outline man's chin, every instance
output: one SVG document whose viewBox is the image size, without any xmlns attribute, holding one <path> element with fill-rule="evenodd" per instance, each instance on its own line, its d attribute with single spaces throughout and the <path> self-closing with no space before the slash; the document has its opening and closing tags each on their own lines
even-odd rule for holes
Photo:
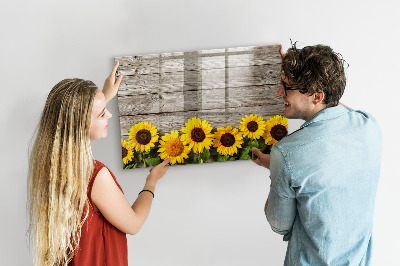
<svg viewBox="0 0 400 266">
<path fill-rule="evenodd" d="M 303 119 L 299 117 L 298 114 L 295 114 L 291 112 L 289 112 L 285 110 L 284 114 L 284 118 L 285 117 L 288 119 Z"/>
<path fill-rule="evenodd" d="M 284 113 L 284 117 L 285 117 L 289 119 L 293 119 L 293 115 L 290 111 L 289 113 L 289 110 L 285 109 Z"/>
</svg>

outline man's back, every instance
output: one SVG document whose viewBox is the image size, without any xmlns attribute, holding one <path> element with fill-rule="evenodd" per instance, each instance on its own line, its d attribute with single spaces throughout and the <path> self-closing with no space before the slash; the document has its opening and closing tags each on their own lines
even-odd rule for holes
<svg viewBox="0 0 400 266">
<path fill-rule="evenodd" d="M 285 265 L 366 265 L 370 264 L 373 212 L 375 195 L 379 177 L 381 154 L 381 137 L 379 127 L 375 119 L 367 114 L 338 106 L 325 109 L 310 119 L 296 132 L 288 136 L 275 145 L 271 153 L 271 181 L 270 204 L 267 210 L 267 216 L 274 230 L 285 235 L 284 239 L 289 241 L 288 250 L 285 261 Z M 286 221 L 282 223 L 276 214 L 283 204 L 292 207 L 284 208 L 291 213 L 285 213 Z"/>
</svg>

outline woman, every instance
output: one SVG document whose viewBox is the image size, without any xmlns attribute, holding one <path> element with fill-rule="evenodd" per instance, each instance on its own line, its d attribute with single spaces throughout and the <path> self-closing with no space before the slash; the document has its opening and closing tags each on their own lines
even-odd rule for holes
<svg viewBox="0 0 400 266">
<path fill-rule="evenodd" d="M 134 204 L 130 206 L 114 176 L 106 166 L 92 158 L 90 142 L 107 136 L 107 122 L 113 116 L 106 108 L 106 102 L 116 95 L 122 76 L 115 79 L 118 61 L 104 84 L 103 92 L 99 90 L 93 82 L 79 79 L 66 79 L 56 84 L 49 94 L 39 123 L 33 148 L 31 152 L 28 180 L 30 227 L 35 252 L 34 257 L 35 265 L 127 265 L 127 245 L 126 234 L 136 234 L 141 228 L 149 213 L 157 182 L 167 171 L 169 159 L 151 169 L 145 185 Z"/>
</svg>

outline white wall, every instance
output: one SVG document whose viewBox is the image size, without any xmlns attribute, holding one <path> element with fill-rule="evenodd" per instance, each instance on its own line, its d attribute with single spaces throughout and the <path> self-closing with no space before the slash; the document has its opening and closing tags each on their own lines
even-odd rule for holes
<svg viewBox="0 0 400 266">
<path fill-rule="evenodd" d="M 398 164 L 400 146 L 396 129 L 399 123 L 395 116 L 400 110 L 398 103 L 399 94 L 398 77 L 400 72 L 399 63 L 398 4 L 393 1 L 317 1 L 265 1 L 258 0 L 148 1 L 62 1 L 49 0 L 45 1 L 2 1 L 0 5 L 0 62 L 1 113 L 0 118 L 1 180 L 0 193 L 1 215 L 0 265 L 31 265 L 31 255 L 26 242 L 26 194 L 27 148 L 48 92 L 59 80 L 70 77 L 79 77 L 92 80 L 101 87 L 113 64 L 113 56 L 119 56 L 281 43 L 286 50 L 290 44 L 289 37 L 303 45 L 326 44 L 342 54 L 350 65 L 348 69 L 348 84 L 342 102 L 356 109 L 362 109 L 375 115 L 381 125 L 384 139 L 381 177 L 377 197 L 374 224 L 376 265 L 396 265 L 400 235 L 398 229 L 400 198 Z M 171 167 L 157 189 L 153 207 L 148 221 L 138 236 L 128 236 L 129 262 L 135 265 L 282 265 L 287 245 L 270 228 L 262 212 L 269 188 L 268 172 L 247 161 L 228 163 L 217 163 L 200 166 Z M 92 143 L 95 157 L 108 165 L 116 175 L 131 203 L 142 187 L 147 173 L 146 169 L 123 171 L 120 164 L 120 138 L 117 102 L 114 98 L 109 107 L 115 117 L 109 122 L 109 138 Z M 299 121 L 290 121 L 291 131 L 299 126 Z"/>
</svg>

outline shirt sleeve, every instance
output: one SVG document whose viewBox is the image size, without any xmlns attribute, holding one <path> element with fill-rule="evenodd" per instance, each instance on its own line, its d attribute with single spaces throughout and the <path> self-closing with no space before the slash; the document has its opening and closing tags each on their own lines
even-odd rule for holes
<svg viewBox="0 0 400 266">
<path fill-rule="evenodd" d="M 279 149 L 274 146 L 271 151 L 270 172 L 271 184 L 268 199 L 268 206 L 266 210 L 266 217 L 273 231 L 284 236 L 283 240 L 287 241 L 290 239 L 292 227 L 297 213 L 295 193 L 294 189 L 291 187 L 290 172 L 286 163 L 284 157 Z"/>
</svg>

